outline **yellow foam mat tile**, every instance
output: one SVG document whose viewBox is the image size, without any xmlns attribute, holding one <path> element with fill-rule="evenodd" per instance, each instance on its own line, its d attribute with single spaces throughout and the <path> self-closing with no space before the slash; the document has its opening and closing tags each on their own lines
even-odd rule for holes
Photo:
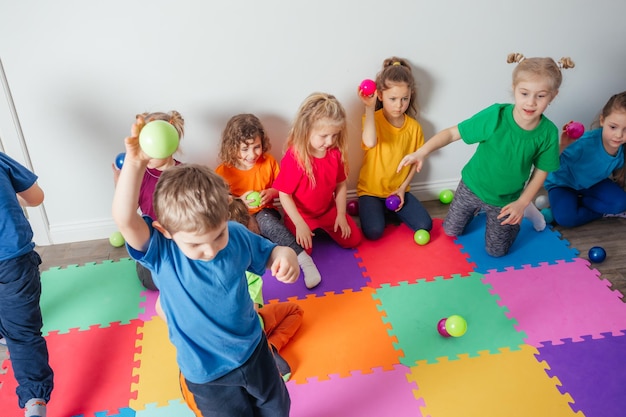
<svg viewBox="0 0 626 417">
<path fill-rule="evenodd" d="M 544 362 L 538 362 L 534 355 L 538 353 L 535 348 L 529 345 L 522 345 L 519 350 L 500 349 L 501 353 L 493 354 L 482 352 L 476 358 L 460 354 L 459 359 L 451 360 L 440 358 L 438 362 L 429 364 L 425 361 L 418 362 L 417 366 L 412 367 L 407 379 L 416 383 L 418 388 L 415 392 L 416 398 L 423 398 L 425 403 L 423 415 L 434 417 L 548 417 L 585 416 L 582 412 L 575 413 L 569 405 L 573 400 L 569 394 L 562 395 L 556 386 L 562 383 L 555 377 L 549 377 L 545 371 L 550 367 Z"/>
</svg>

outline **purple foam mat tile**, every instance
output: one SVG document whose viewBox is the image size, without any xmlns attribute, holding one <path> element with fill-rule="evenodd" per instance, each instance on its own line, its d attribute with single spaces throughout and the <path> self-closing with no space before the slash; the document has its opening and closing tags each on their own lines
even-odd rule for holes
<svg viewBox="0 0 626 417">
<path fill-rule="evenodd" d="M 581 411 L 588 417 L 620 417 L 625 415 L 624 400 L 624 389 L 626 385 L 626 335 L 614 336 L 610 333 L 603 333 L 604 338 L 594 339 L 590 336 L 584 336 L 582 342 L 573 342 L 569 339 L 563 339 L 564 344 L 553 344 L 549 342 L 544 342 L 544 346 L 538 348 L 539 353 L 536 359 L 546 362 L 550 369 L 547 373 L 558 378 L 562 385 L 559 389 L 564 393 L 569 393 L 575 402 L 571 406 L 574 411 Z"/>
<path fill-rule="evenodd" d="M 321 283 L 313 289 L 306 289 L 302 272 L 297 282 L 293 284 L 285 284 L 277 281 L 268 269 L 263 276 L 263 293 L 265 301 L 274 300 L 284 301 L 292 297 L 303 299 L 310 295 L 322 296 L 326 293 L 341 293 L 345 290 L 357 291 L 366 286 L 370 278 L 364 278 L 363 269 L 359 264 L 359 259 L 355 258 L 356 249 L 343 249 L 327 236 L 321 235 L 314 238 L 312 257 L 322 277 Z"/>
</svg>

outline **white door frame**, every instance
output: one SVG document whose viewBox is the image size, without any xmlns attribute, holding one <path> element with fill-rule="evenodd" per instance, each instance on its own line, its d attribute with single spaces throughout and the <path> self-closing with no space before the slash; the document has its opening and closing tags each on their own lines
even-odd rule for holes
<svg viewBox="0 0 626 417">
<path fill-rule="evenodd" d="M 0 150 L 36 173 L 32 164 L 15 105 L 1 59 L 0 57 L 0 84 L 3 86 L 0 90 L 0 95 L 2 99 L 0 105 Z M 33 230 L 34 234 L 34 240 L 38 246 L 46 246 L 52 244 L 49 225 L 44 205 L 45 203 L 35 208 L 26 208 L 25 212 Z"/>
</svg>

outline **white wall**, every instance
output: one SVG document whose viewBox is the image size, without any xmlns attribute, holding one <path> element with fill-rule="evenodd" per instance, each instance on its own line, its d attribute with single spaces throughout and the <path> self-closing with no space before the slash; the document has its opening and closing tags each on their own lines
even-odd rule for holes
<svg viewBox="0 0 626 417">
<path fill-rule="evenodd" d="M 443 128 L 453 125 L 493 102 L 510 101 L 512 65 L 505 62 L 508 52 L 521 52 L 528 56 L 572 57 L 578 66 L 565 72 L 561 92 L 546 113 L 558 126 L 574 118 L 588 125 L 611 94 L 626 89 L 626 31 L 623 18 L 626 13 L 626 3 L 621 0 L 529 0 L 522 2 L 495 0 L 442 0 L 429 2 L 413 0 L 328 0 L 306 1 L 254 0 L 213 1 L 113 0 L 102 2 L 79 0 L 0 0 L 0 55 L 33 166 L 47 195 L 44 207 L 52 243 L 108 237 L 115 228 L 110 215 L 113 187 L 110 166 L 116 154 L 123 151 L 123 140 L 137 112 L 179 110 L 186 119 L 186 132 L 179 160 L 215 165 L 221 131 L 229 116 L 248 111 L 259 115 L 273 140 L 273 154 L 280 158 L 287 129 L 301 101 L 314 90 L 334 93 L 348 110 L 350 133 L 350 189 L 354 189 L 360 163 L 360 120 L 363 110 L 355 91 L 361 79 L 374 77 L 384 59 L 395 54 L 411 61 L 419 87 L 420 120 L 428 137 Z M 442 187 L 455 187 L 461 168 L 474 149 L 458 142 L 433 155 L 425 172 L 415 177 L 414 190 L 421 199 L 433 198 Z M 4 143 L 16 140 L 15 126 L 10 116 L 0 115 L 0 139 Z M 13 144 L 4 148 L 19 149 Z"/>
</svg>

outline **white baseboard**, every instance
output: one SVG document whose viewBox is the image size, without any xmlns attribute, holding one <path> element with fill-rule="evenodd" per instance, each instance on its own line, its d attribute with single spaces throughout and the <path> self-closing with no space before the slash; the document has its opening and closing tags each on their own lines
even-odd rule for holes
<svg viewBox="0 0 626 417">
<path fill-rule="evenodd" d="M 51 242 L 35 242 L 41 246 L 46 246 L 52 244 L 59 244 L 100 239 L 108 239 L 111 234 L 118 229 L 112 219 L 101 219 L 101 220 L 50 225 L 49 237 Z M 411 184 L 411 193 L 421 201 L 437 200 L 441 190 L 448 189 L 455 190 L 458 183 L 458 179 L 455 180 L 438 182 L 434 183 L 419 183 Z M 348 190 L 347 197 L 348 201 L 357 199 L 356 190 Z"/>
</svg>

